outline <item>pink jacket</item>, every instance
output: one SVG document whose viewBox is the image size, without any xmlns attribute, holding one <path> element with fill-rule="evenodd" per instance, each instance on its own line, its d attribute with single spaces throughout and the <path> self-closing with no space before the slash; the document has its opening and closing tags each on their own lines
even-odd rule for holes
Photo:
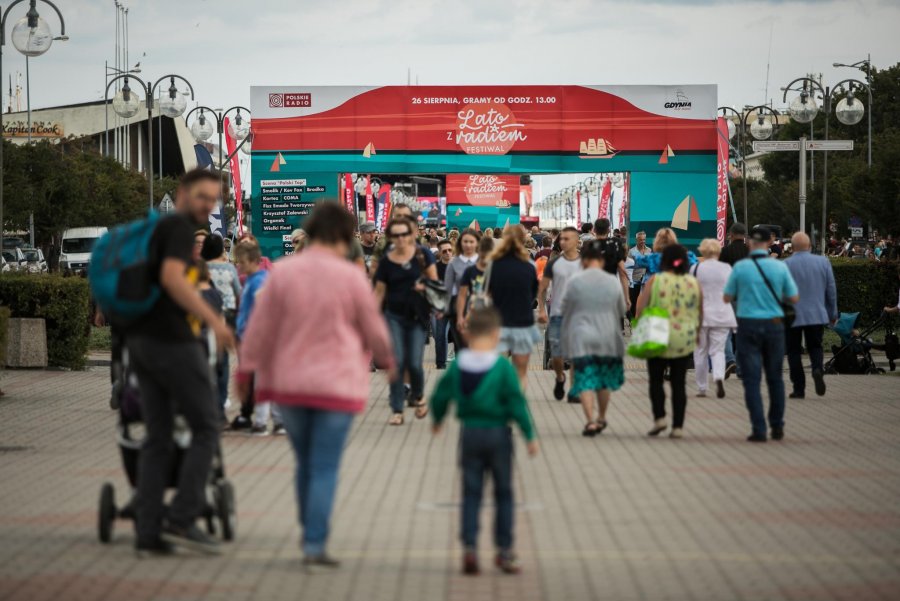
<svg viewBox="0 0 900 601">
<path fill-rule="evenodd" d="M 246 380 L 253 374 L 256 400 L 321 409 L 357 413 L 364 410 L 369 393 L 370 359 L 374 356 L 376 365 L 393 369 L 394 360 L 388 329 L 376 302 L 369 280 L 358 266 L 324 249 L 309 247 L 303 253 L 277 261 L 259 294 L 240 348 L 239 378 Z"/>
</svg>

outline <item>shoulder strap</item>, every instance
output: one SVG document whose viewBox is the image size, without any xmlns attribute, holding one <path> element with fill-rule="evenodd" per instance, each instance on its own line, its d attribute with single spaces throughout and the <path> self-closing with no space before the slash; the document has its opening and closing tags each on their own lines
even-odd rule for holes
<svg viewBox="0 0 900 601">
<path fill-rule="evenodd" d="M 482 294 L 488 294 L 490 283 L 492 273 L 493 261 L 489 261 L 486 268 L 483 281 L 482 288 Z"/>
<path fill-rule="evenodd" d="M 758 257 L 750 257 L 754 264 L 757 268 L 765 283 L 777 304 L 781 305 L 781 300 L 774 290 L 774 288 L 766 276 L 764 272 L 758 262 Z"/>
</svg>

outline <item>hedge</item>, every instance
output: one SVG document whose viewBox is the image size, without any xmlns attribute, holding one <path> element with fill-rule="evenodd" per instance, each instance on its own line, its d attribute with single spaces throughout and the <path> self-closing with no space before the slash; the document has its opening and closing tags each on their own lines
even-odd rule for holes
<svg viewBox="0 0 900 601">
<path fill-rule="evenodd" d="M 82 278 L 51 275 L 3 274 L 0 278 L 0 305 L 10 308 L 12 318 L 43 318 L 46 323 L 49 365 L 71 369 L 83 369 L 86 363 L 86 355 L 88 350 L 90 301 L 88 283 Z"/>
<path fill-rule="evenodd" d="M 860 312 L 860 321 L 863 326 L 874 321 L 880 316 L 884 306 L 896 304 L 898 296 L 898 262 L 880 262 L 838 258 L 831 259 L 837 288 L 838 306 L 840 312 Z"/>
</svg>

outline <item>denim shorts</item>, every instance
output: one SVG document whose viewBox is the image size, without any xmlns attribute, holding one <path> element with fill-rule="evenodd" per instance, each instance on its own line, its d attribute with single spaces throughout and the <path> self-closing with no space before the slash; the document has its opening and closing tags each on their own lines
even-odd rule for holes
<svg viewBox="0 0 900 601">
<path fill-rule="evenodd" d="M 561 343 L 561 339 L 563 316 L 550 316 L 547 331 L 547 335 L 550 347 L 550 354 L 552 358 L 563 358 Z"/>
<path fill-rule="evenodd" d="M 535 325 L 523 327 L 502 327 L 498 351 L 502 353 L 509 352 L 515 355 L 529 355 L 533 352 L 535 344 L 541 340 L 540 333 Z"/>
</svg>

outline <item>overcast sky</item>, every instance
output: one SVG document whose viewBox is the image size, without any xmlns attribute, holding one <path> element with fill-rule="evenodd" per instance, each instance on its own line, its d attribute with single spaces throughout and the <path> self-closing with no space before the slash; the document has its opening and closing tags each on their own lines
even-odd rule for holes
<svg viewBox="0 0 900 601">
<path fill-rule="evenodd" d="M 827 82 L 854 75 L 854 70 L 833 70 L 832 62 L 855 62 L 870 53 L 876 67 L 900 62 L 900 0 L 785 1 L 669 0 L 258 0 L 123 0 L 129 11 L 131 63 L 141 62 L 142 76 L 157 78 L 174 71 L 193 83 L 198 102 L 214 108 L 248 104 L 250 85 L 406 84 L 408 66 L 421 84 L 719 84 L 719 104 L 738 106 L 765 102 L 769 57 L 768 96 L 781 105 L 779 87 L 808 72 L 823 72 Z M 69 42 L 56 42 L 46 54 L 31 61 L 32 108 L 102 99 L 104 60 L 114 61 L 115 0 L 56 0 L 66 19 Z M 4 48 L 2 89 L 6 98 L 9 72 L 24 71 L 24 58 L 9 44 Z M 11 12 L 6 35 L 28 7 L 25 2 Z M 40 11 L 58 33 L 58 21 L 46 5 Z"/>
</svg>

